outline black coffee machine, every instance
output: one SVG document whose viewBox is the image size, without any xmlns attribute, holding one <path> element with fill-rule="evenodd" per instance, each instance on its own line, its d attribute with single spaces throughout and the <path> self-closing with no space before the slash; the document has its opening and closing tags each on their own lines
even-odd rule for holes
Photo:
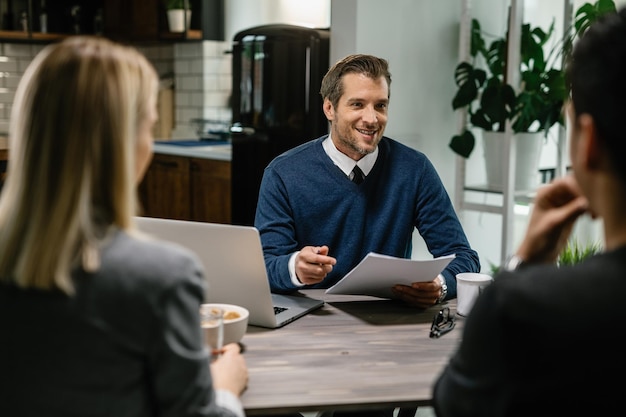
<svg viewBox="0 0 626 417">
<path fill-rule="evenodd" d="M 259 188 L 264 168 L 277 155 L 304 142 L 328 133 L 328 124 L 322 109 L 323 101 L 319 93 L 321 81 L 329 67 L 329 47 L 330 31 L 326 29 L 314 29 L 290 25 L 278 24 L 255 27 L 239 32 L 234 37 L 232 53 L 233 57 L 232 120 L 231 132 L 232 146 L 232 224 L 253 225 Z"/>
</svg>

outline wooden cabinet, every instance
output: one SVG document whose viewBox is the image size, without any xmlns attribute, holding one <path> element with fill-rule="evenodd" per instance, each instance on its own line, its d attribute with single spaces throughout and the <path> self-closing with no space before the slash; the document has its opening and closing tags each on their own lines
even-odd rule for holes
<svg viewBox="0 0 626 417">
<path fill-rule="evenodd" d="M 231 161 L 226 161 L 161 154 L 155 154 L 146 174 L 139 188 L 140 198 L 143 210 L 142 215 L 153 217 L 158 217 L 197 221 L 221 223 L 231 223 Z"/>
<path fill-rule="evenodd" d="M 164 13 L 162 0 L 143 0 L 139 1 L 131 0 L 106 0 L 103 19 L 104 35 L 114 40 L 121 41 L 148 41 L 157 40 L 161 29 L 159 22 L 162 18 L 161 14 Z"/>
<path fill-rule="evenodd" d="M 122 42 L 144 42 L 202 40 L 224 40 L 224 0 L 188 0 L 192 12 L 190 26 L 187 31 L 180 33 L 169 32 L 164 0 L 0 0 L 0 41 L 11 42 L 50 42 L 75 34 L 97 34 Z"/>
<path fill-rule="evenodd" d="M 0 15 L 2 19 L 0 23 L 0 40 L 11 42 L 51 42 L 70 35 L 81 34 L 102 34 L 103 28 L 103 13 L 105 0 L 0 0 Z"/>
<path fill-rule="evenodd" d="M 155 154 L 139 188 L 141 201 L 143 208 L 143 214 L 147 216 L 190 220 L 190 175 L 189 164 L 190 158 L 169 155 Z"/>
<path fill-rule="evenodd" d="M 189 160 L 190 168 L 190 214 L 192 220 L 201 221 L 223 223 L 231 223 L 231 162 L 197 158 L 192 158 Z"/>
</svg>

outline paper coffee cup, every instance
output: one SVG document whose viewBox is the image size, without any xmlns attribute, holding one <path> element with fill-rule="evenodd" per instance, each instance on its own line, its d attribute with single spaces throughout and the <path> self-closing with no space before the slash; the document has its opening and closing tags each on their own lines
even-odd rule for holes
<svg viewBox="0 0 626 417">
<path fill-rule="evenodd" d="M 477 298 L 484 288 L 490 284 L 494 279 L 489 275 L 480 273 L 460 273 L 456 275 L 457 283 L 457 314 L 463 316 L 467 316 L 471 310 Z"/>
</svg>

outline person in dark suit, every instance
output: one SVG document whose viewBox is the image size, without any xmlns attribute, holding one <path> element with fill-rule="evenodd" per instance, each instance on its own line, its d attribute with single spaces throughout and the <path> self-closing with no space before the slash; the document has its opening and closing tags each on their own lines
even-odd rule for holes
<svg viewBox="0 0 626 417">
<path fill-rule="evenodd" d="M 0 416 L 113 416 L 120 417 L 245 416 L 239 397 L 248 381 L 248 368 L 237 344 L 227 345 L 219 359 L 212 362 L 203 341 L 199 309 L 204 297 L 204 272 L 196 256 L 179 246 L 149 239 L 135 230 L 133 220 L 137 210 L 136 188 L 151 158 L 159 77 L 146 58 L 133 48 L 95 37 L 73 37 L 45 47 L 27 68 L 17 90 L 12 110 L 9 140 L 10 154 L 8 173 L 0 198 L 0 327 L 3 335 L 0 345 Z"/>
<path fill-rule="evenodd" d="M 505 267 L 509 270 L 496 275 L 494 281 L 478 298 L 466 321 L 460 346 L 434 385 L 434 409 L 438 417 L 482 416 L 523 416 L 610 415 L 623 408 L 623 384 L 618 381 L 626 372 L 626 357 L 618 351 L 622 339 L 621 326 L 626 320 L 624 301 L 626 293 L 626 179 L 624 117 L 626 112 L 626 8 L 601 16 L 575 44 L 566 72 L 571 95 L 567 108 L 570 154 L 573 174 L 556 180 L 538 191 L 525 236 L 515 255 Z M 555 264 L 569 237 L 575 222 L 585 214 L 602 220 L 604 236 L 603 252 L 572 266 L 559 266 Z"/>
</svg>

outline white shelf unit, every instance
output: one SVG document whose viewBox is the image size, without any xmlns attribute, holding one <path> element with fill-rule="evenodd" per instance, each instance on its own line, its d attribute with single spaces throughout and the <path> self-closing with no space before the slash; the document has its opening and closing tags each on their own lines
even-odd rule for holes
<svg viewBox="0 0 626 417">
<path fill-rule="evenodd" d="M 532 199 L 533 193 L 523 192 L 515 192 L 515 181 L 516 147 L 511 123 L 507 122 L 505 129 L 505 141 L 502 160 L 504 165 L 503 170 L 506 174 L 503 183 L 503 191 L 496 191 L 478 187 L 471 187 L 466 184 L 466 159 L 460 156 L 456 157 L 455 172 L 455 207 L 457 211 L 467 210 L 497 214 L 501 215 L 501 226 L 500 266 L 504 263 L 506 259 L 513 251 L 514 208 L 517 201 L 527 203 Z M 507 54 L 507 78 L 509 82 L 517 91 L 520 84 L 520 72 L 521 29 L 523 22 L 523 12 L 524 0 L 510 0 L 510 8 L 508 24 L 509 32 L 509 40 Z M 471 27 L 470 0 L 462 0 L 462 9 L 460 26 L 459 59 L 469 61 L 470 57 L 470 35 Z M 566 146 L 565 129 L 559 127 L 557 159 L 555 173 L 557 177 L 563 175 L 566 171 Z M 497 193 L 502 195 L 502 204 L 484 204 L 468 201 L 467 192 Z M 563 35 L 569 30 L 573 9 L 573 0 L 563 0 Z M 467 113 L 459 110 L 457 123 L 459 132 L 466 125 Z"/>
</svg>

